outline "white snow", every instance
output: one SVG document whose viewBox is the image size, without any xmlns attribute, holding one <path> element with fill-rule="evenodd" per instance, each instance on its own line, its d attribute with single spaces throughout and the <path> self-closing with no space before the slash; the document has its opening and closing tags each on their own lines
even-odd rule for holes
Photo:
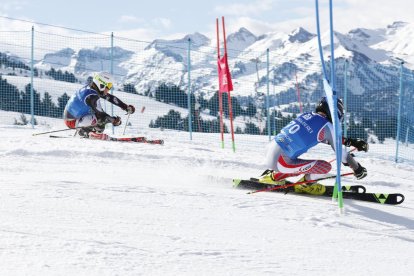
<svg viewBox="0 0 414 276">
<path fill-rule="evenodd" d="M 414 206 L 413 163 L 393 163 L 392 155 L 379 157 L 374 146 L 370 153 L 356 153 L 358 159 L 368 170 L 368 177 L 359 181 L 344 177 L 343 184 L 363 184 L 371 192 L 402 192 L 407 197 L 402 205 L 394 206 L 345 200 L 346 215 L 339 215 L 337 206 L 330 199 L 279 193 L 259 193 L 249 196 L 245 190 L 233 189 L 231 179 L 258 176 L 264 168 L 262 164 L 266 148 L 263 137 L 253 136 L 248 147 L 232 152 L 228 142 L 226 149 L 221 149 L 217 134 L 195 135 L 191 142 L 188 138 L 188 133 L 148 131 L 143 134 L 153 138 L 165 138 L 165 146 L 75 139 L 51 139 L 47 135 L 31 136 L 35 133 L 49 130 L 45 125 L 34 128 L 4 125 L 0 126 L 0 214 L 0 275 L 410 275 L 414 269 Z M 321 145 L 308 153 L 306 157 L 332 160 L 334 153 Z M 52 125 L 57 129 L 59 121 L 50 121 Z M 69 135 L 65 132 L 58 135 Z"/>
</svg>

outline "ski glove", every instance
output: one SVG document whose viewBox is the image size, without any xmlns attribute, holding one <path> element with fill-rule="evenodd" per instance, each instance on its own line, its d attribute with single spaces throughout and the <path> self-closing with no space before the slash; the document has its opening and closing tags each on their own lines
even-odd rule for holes
<svg viewBox="0 0 414 276">
<path fill-rule="evenodd" d="M 121 125 L 122 122 L 120 117 L 118 116 L 114 116 L 116 117 L 111 117 L 112 121 L 112 123 L 114 126 L 118 126 Z"/>
<path fill-rule="evenodd" d="M 126 114 L 133 114 L 135 111 L 135 107 L 132 105 L 128 105 L 125 111 L 128 113 Z"/>
<path fill-rule="evenodd" d="M 352 146 L 356 148 L 359 151 L 363 151 L 367 152 L 369 148 L 369 147 L 368 143 L 363 140 L 358 138 L 356 139 L 350 138 L 346 138 L 344 142 L 344 145 L 348 147 Z"/>
<path fill-rule="evenodd" d="M 367 172 L 366 168 L 362 167 L 358 162 L 358 167 L 354 172 L 355 177 L 359 180 L 367 176 Z"/>
</svg>

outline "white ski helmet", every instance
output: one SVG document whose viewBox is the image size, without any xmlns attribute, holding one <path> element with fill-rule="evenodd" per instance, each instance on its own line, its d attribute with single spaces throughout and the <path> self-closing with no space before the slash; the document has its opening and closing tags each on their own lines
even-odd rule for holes
<svg viewBox="0 0 414 276">
<path fill-rule="evenodd" d="M 107 87 L 110 90 L 113 86 L 114 80 L 112 75 L 106 72 L 99 72 L 101 73 L 96 73 L 93 78 L 93 82 L 102 93 Z"/>
</svg>

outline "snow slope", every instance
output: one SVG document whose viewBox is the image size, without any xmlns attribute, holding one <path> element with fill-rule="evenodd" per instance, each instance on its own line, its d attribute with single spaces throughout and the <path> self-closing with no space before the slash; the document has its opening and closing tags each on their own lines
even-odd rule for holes
<svg viewBox="0 0 414 276">
<path fill-rule="evenodd" d="M 262 163 L 266 146 L 263 142 L 251 143 L 250 147 L 233 153 L 229 148 L 221 149 L 214 139 L 196 139 L 189 141 L 187 133 L 173 132 L 154 132 L 147 135 L 166 139 L 165 146 L 73 139 L 51 139 L 45 135 L 32 137 L 32 133 L 48 130 L 43 125 L 36 128 L 0 125 L 0 212 L 2 218 L 0 224 L 0 275 L 396 275 L 410 275 L 414 269 L 414 206 L 413 163 L 394 164 L 391 156 L 377 157 L 373 146 L 373 153 L 357 153 L 357 158 L 369 171 L 368 177 L 358 182 L 374 192 L 403 192 L 407 198 L 401 206 L 386 206 L 349 200 L 345 200 L 346 215 L 338 216 L 338 207 L 329 199 L 289 194 L 265 193 L 247 195 L 246 191 L 232 188 L 231 178 L 257 176 L 263 169 Z M 322 144 L 307 154 L 308 157 L 322 156 L 326 160 L 333 159 L 333 153 Z M 345 184 L 357 183 L 351 177 L 343 180 Z"/>
</svg>

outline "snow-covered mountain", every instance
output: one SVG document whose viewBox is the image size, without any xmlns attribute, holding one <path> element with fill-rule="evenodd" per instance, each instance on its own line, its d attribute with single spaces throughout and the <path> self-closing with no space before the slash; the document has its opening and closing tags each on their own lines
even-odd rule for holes
<svg viewBox="0 0 414 276">
<path fill-rule="evenodd" d="M 211 38 L 199 33 L 194 33 L 175 40 L 157 39 L 150 43 L 136 42 L 137 46 L 135 51 L 117 46 L 111 51 L 111 47 L 97 47 L 74 50 L 69 46 L 59 51 L 45 54 L 43 59 L 36 64 L 37 69 L 48 69 L 52 67 L 74 73 L 79 80 L 85 79 L 94 71 L 108 70 L 112 66 L 119 85 L 127 83 L 134 85 L 137 91 L 142 94 L 147 91 L 153 91 L 162 83 L 173 84 L 187 89 L 189 68 L 193 92 L 210 98 L 217 89 L 217 43 L 216 38 Z M 296 101 L 295 86 L 301 87 L 302 100 L 314 102 L 321 95 L 321 67 L 316 34 L 302 28 L 298 28 L 289 33 L 274 32 L 256 36 L 244 27 L 237 31 L 227 36 L 227 45 L 229 56 L 229 62 L 234 84 L 233 96 L 260 98 L 266 90 L 267 59 L 266 52 L 269 48 L 269 54 L 272 88 L 272 103 L 287 104 Z M 398 89 L 399 61 L 405 59 L 407 68 L 414 64 L 414 46 L 411 42 L 414 38 L 414 23 L 395 22 L 382 29 L 373 29 L 357 28 L 345 34 L 335 31 L 335 57 L 337 61 L 337 74 L 338 84 L 341 89 L 345 60 L 349 61 L 349 91 L 357 96 L 354 100 L 357 108 L 360 101 L 367 103 L 366 110 L 374 101 L 378 110 L 387 109 L 390 102 L 397 102 L 393 98 Z M 329 44 L 329 33 L 325 32 L 322 36 L 325 60 L 329 61 L 330 53 Z"/>
<path fill-rule="evenodd" d="M 316 35 L 309 32 L 302 28 L 299 28 L 295 30 L 290 34 L 289 35 L 289 41 L 293 43 L 296 42 L 303 43 L 308 41 L 315 37 Z"/>
<path fill-rule="evenodd" d="M 245 28 L 240 28 L 236 33 L 230 34 L 227 38 L 227 46 L 230 51 L 242 51 L 257 41 L 258 39 L 255 35 Z"/>
<path fill-rule="evenodd" d="M 134 84 L 138 90 L 155 89 L 154 84 L 162 82 L 167 82 L 185 86 L 188 61 L 188 44 L 191 40 L 191 78 L 196 89 L 216 90 L 216 40 L 207 37 L 199 33 L 194 33 L 175 40 L 168 40 L 158 39 L 147 45 L 143 51 L 134 52 L 115 47 L 113 52 L 114 64 L 114 71 L 121 82 Z M 249 82 L 250 88 L 244 83 L 235 90 L 236 95 L 246 95 L 251 94 L 251 89 L 265 74 L 266 50 L 270 49 L 270 58 L 271 68 L 275 69 L 287 62 L 295 64 L 299 72 L 299 81 L 305 81 L 307 76 L 319 72 L 320 68 L 316 37 L 313 33 L 303 28 L 294 29 L 290 34 L 276 32 L 267 34 L 257 37 L 245 28 L 241 28 L 236 32 L 228 35 L 227 42 L 230 66 L 234 77 L 242 82 Z M 359 28 L 344 34 L 336 32 L 335 37 L 336 58 L 349 58 L 358 63 L 370 63 L 389 64 L 398 57 L 409 62 L 414 61 L 410 56 L 414 53 L 414 46 L 410 43 L 414 37 L 414 25 L 402 22 L 396 22 L 384 28 L 372 30 Z M 78 51 L 67 48 L 54 53 L 47 53 L 37 66 L 45 65 L 60 68 L 82 75 L 86 75 L 92 71 L 105 70 L 110 67 L 110 48 L 96 47 L 92 49 L 82 49 Z M 325 57 L 329 57 L 328 32 L 321 37 L 325 47 Z M 291 77 L 281 84 L 290 87 L 293 78 Z"/>
<path fill-rule="evenodd" d="M 78 52 L 70 48 L 65 48 L 56 52 L 46 54 L 43 59 L 35 67 L 45 70 L 52 68 L 59 69 L 63 71 L 67 71 L 86 77 L 92 72 L 105 70 L 105 68 L 110 68 L 111 64 L 111 55 L 117 65 L 118 64 L 130 59 L 133 54 L 133 52 L 118 47 L 114 47 L 111 54 L 111 48 L 107 47 L 96 47 L 92 49 L 80 49 Z M 119 66 L 114 66 L 114 75 L 123 75 L 127 73 L 126 69 Z"/>
</svg>

